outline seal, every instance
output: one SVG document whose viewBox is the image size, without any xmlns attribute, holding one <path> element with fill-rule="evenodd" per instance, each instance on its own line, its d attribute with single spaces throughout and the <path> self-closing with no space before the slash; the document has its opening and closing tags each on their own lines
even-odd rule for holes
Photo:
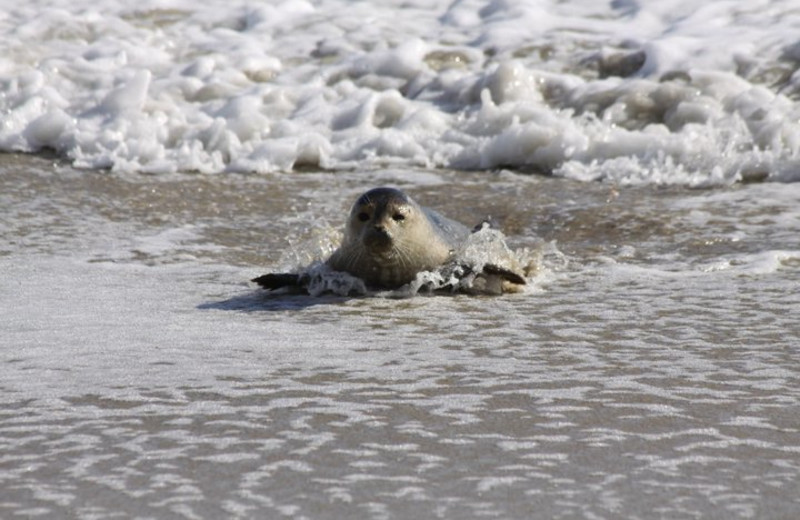
<svg viewBox="0 0 800 520">
<path fill-rule="evenodd" d="M 393 188 L 379 187 L 368 191 L 359 197 L 352 207 L 345 228 L 343 242 L 326 262 L 333 270 L 346 272 L 363 280 L 369 286 L 391 289 L 397 288 L 411 282 L 419 272 L 434 270 L 451 259 L 455 250 L 470 234 L 469 228 L 417 203 L 402 191 Z"/>
<path fill-rule="evenodd" d="M 476 281 L 479 288 L 489 288 L 486 292 L 499 294 L 507 287 L 518 287 L 526 284 L 525 275 L 512 252 L 508 249 L 499 232 L 487 235 L 485 229 L 491 227 L 490 222 L 483 222 L 472 230 L 461 224 L 417 203 L 405 193 L 394 188 L 380 187 L 365 192 L 353 204 L 346 223 L 342 243 L 324 263 L 331 271 L 344 272 L 361 279 L 368 287 L 383 289 L 397 289 L 414 280 L 420 271 L 438 271 L 448 281 L 437 289 L 450 288 L 455 291 L 462 287 L 462 280 L 470 288 Z M 315 275 L 312 269 L 298 273 L 267 273 L 251 280 L 268 290 L 303 288 L 308 289 Z M 491 254 L 492 263 L 456 257 L 470 250 L 470 246 L 478 248 L 479 258 Z M 469 239 L 473 237 L 483 237 L 476 244 Z"/>
</svg>

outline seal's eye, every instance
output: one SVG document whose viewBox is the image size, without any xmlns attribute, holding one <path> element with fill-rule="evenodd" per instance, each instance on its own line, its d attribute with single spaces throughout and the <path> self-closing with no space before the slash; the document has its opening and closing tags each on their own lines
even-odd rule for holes
<svg viewBox="0 0 800 520">
<path fill-rule="evenodd" d="M 400 222 L 405 220 L 405 215 L 401 213 L 395 213 L 394 215 L 393 213 L 392 219 L 396 222 Z"/>
<path fill-rule="evenodd" d="M 365 212 L 360 212 L 357 216 L 357 217 L 361 222 L 365 222 L 369 220 L 369 214 Z"/>
</svg>

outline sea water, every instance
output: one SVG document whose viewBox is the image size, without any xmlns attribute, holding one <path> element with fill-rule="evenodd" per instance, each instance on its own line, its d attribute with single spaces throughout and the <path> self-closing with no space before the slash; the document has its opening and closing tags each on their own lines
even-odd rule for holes
<svg viewBox="0 0 800 520">
<path fill-rule="evenodd" d="M 0 517 L 19 518 L 795 518 L 800 512 L 800 330 L 799 87 L 797 38 L 800 14 L 793 2 L 572 1 L 320 2 L 0 2 L 0 149 L 0 243 Z M 356 297 L 268 294 L 247 281 L 265 272 L 294 270 L 326 258 L 339 239 L 349 205 L 364 189 L 380 185 L 399 186 L 424 205 L 471 226 L 490 216 L 505 233 L 509 246 L 536 261 L 524 292 L 499 296 L 409 294 Z"/>
</svg>

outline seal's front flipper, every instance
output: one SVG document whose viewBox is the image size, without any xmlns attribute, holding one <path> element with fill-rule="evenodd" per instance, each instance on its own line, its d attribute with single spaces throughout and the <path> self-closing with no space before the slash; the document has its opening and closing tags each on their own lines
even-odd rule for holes
<svg viewBox="0 0 800 520">
<path fill-rule="evenodd" d="M 526 279 L 520 274 L 509 269 L 497 265 L 489 264 L 485 264 L 483 267 L 483 273 L 489 275 L 495 275 L 499 276 L 508 282 L 519 285 L 526 285 Z"/>
<path fill-rule="evenodd" d="M 274 290 L 282 288 L 294 287 L 295 288 L 302 287 L 303 283 L 299 274 L 289 273 L 268 273 L 252 279 L 251 281 L 256 283 L 263 288 L 269 290 Z"/>
<path fill-rule="evenodd" d="M 449 290 L 453 292 L 463 292 L 469 294 L 480 294 L 499 295 L 505 293 L 521 292 L 527 283 L 525 276 L 520 272 L 494 264 L 484 264 L 480 270 L 476 270 L 475 266 L 457 261 L 453 261 L 441 267 L 438 272 L 444 282 L 434 290 Z"/>
</svg>

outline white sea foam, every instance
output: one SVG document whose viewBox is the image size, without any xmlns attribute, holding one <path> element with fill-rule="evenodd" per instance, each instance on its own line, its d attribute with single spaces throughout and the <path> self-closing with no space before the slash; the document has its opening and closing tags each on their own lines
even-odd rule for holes
<svg viewBox="0 0 800 520">
<path fill-rule="evenodd" d="M 6 49 L 0 59 L 0 149 L 30 151 L 52 148 L 82 167 L 158 172 L 285 171 L 304 166 L 339 169 L 396 165 L 477 169 L 505 166 L 543 171 L 578 179 L 620 182 L 707 185 L 746 179 L 798 180 L 800 168 L 800 75 L 794 72 L 800 56 L 796 42 L 797 13 L 791 2 L 705 2 L 702 7 L 684 0 L 631 2 L 462 0 L 369 2 L 288 0 L 272 4 L 216 0 L 208 2 L 31 1 L 23 4 L 2 0 L 0 31 Z"/>
</svg>

